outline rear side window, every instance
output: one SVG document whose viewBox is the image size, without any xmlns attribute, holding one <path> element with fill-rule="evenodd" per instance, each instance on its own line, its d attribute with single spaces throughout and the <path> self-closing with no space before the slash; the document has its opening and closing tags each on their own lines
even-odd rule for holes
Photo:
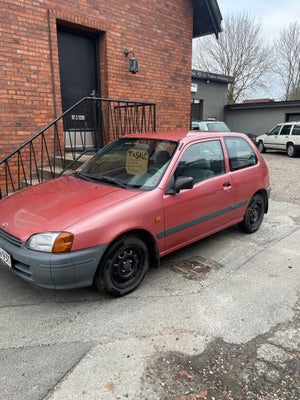
<svg viewBox="0 0 300 400">
<path fill-rule="evenodd" d="M 294 125 L 293 132 L 292 130 L 292 135 L 298 135 L 299 137 L 300 133 L 300 125 Z"/>
<path fill-rule="evenodd" d="M 289 135 L 290 133 L 290 132 L 292 125 L 284 125 L 282 128 L 281 133 L 280 131 L 280 135 Z"/>
<path fill-rule="evenodd" d="M 225 142 L 229 157 L 230 169 L 232 171 L 238 170 L 240 169 L 249 167 L 257 164 L 258 160 L 256 155 L 254 151 L 246 140 L 242 138 L 228 137 L 230 138 L 225 138 Z"/>
</svg>

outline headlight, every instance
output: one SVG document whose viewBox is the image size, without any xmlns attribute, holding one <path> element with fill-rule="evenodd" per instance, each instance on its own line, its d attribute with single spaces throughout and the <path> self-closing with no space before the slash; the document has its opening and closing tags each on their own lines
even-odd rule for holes
<svg viewBox="0 0 300 400">
<path fill-rule="evenodd" d="M 48 252 L 59 253 L 70 252 L 71 250 L 74 238 L 74 235 L 68 232 L 46 232 L 37 234 L 31 236 L 27 242 L 26 246 L 30 249 L 39 251 Z"/>
</svg>

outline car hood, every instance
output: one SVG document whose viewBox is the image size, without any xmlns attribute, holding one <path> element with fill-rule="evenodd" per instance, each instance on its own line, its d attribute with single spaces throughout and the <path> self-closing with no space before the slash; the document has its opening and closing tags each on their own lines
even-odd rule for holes
<svg viewBox="0 0 300 400">
<path fill-rule="evenodd" d="M 81 180 L 70 175 L 61 177 L 23 190 L 5 198 L 0 201 L 0 228 L 10 234 L 20 239 L 24 242 L 33 234 L 39 232 L 68 230 L 72 226 L 95 213 L 109 208 L 130 198 L 140 195 L 142 192 L 132 190 L 128 190 L 109 185 L 90 182 Z"/>
</svg>

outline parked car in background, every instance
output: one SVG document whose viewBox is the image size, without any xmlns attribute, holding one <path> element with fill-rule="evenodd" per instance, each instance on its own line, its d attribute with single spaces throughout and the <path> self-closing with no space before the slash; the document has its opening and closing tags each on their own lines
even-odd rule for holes
<svg viewBox="0 0 300 400">
<path fill-rule="evenodd" d="M 214 131 L 228 132 L 230 132 L 230 128 L 226 125 L 226 123 L 222 121 L 210 120 L 204 120 L 202 121 L 192 121 L 191 126 L 192 130 Z"/>
<path fill-rule="evenodd" d="M 116 140 L 101 150 L 75 172 L 22 190 L 0 200 L 0 266 L 7 268 L 26 281 L 46 288 L 65 289 L 94 285 L 99 289 L 104 288 L 111 296 L 122 296 L 134 290 L 141 282 L 150 266 L 158 266 L 160 257 L 232 225 L 237 224 L 245 233 L 252 233 L 258 230 L 268 209 L 270 186 L 268 168 L 263 158 L 257 149 L 245 135 L 225 132 L 171 132 L 127 135 Z"/>
<path fill-rule="evenodd" d="M 250 139 L 253 143 L 256 147 L 257 146 L 257 142 L 256 140 L 258 136 L 257 134 L 249 133 L 245 133 Z"/>
<path fill-rule="evenodd" d="M 213 131 L 230 132 L 231 130 L 227 125 L 225 122 L 221 121 L 209 120 L 205 120 L 207 121 L 192 121 L 191 126 L 192 130 Z M 256 135 L 252 133 L 245 133 L 251 140 L 256 146 L 256 141 L 257 135 Z"/>
<path fill-rule="evenodd" d="M 259 151 L 263 153 L 268 149 L 278 150 L 287 152 L 288 156 L 292 157 L 296 156 L 300 149 L 300 122 L 288 122 L 282 123 L 276 125 L 271 131 L 257 137 L 256 140 Z"/>
</svg>

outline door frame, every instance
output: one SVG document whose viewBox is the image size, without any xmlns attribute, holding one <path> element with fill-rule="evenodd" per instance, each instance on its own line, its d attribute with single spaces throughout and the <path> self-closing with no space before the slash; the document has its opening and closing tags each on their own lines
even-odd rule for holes
<svg viewBox="0 0 300 400">
<path fill-rule="evenodd" d="M 91 110 L 86 110 L 83 113 L 87 119 L 82 120 L 82 111 L 74 111 L 74 115 L 67 119 L 68 123 L 67 126 L 64 122 L 65 150 L 74 149 L 80 151 L 88 149 L 92 149 L 96 147 L 96 142 L 98 140 L 98 127 L 94 125 L 98 118 L 93 113 L 97 111 L 91 102 Z M 87 42 L 88 48 L 92 49 L 92 58 L 89 58 L 93 63 L 91 71 L 94 71 L 92 85 L 96 89 L 92 89 L 91 93 L 87 93 L 82 97 L 99 96 L 101 88 L 100 71 L 100 54 L 99 47 L 100 45 L 99 32 L 91 32 L 91 31 L 59 23 L 57 23 L 57 37 L 58 61 L 60 84 L 60 98 L 62 110 L 64 112 L 75 103 L 81 99 L 79 98 L 74 98 L 73 104 L 68 104 L 65 110 L 63 107 L 62 78 L 59 63 L 64 56 L 61 52 L 59 46 L 59 35 L 64 33 L 69 34 L 74 36 L 75 44 L 75 53 L 70 53 L 77 55 L 76 42 L 76 37 L 91 39 L 91 41 Z M 81 64 L 80 59 L 79 55 L 79 64 Z M 91 48 L 89 43 L 91 43 Z"/>
</svg>

